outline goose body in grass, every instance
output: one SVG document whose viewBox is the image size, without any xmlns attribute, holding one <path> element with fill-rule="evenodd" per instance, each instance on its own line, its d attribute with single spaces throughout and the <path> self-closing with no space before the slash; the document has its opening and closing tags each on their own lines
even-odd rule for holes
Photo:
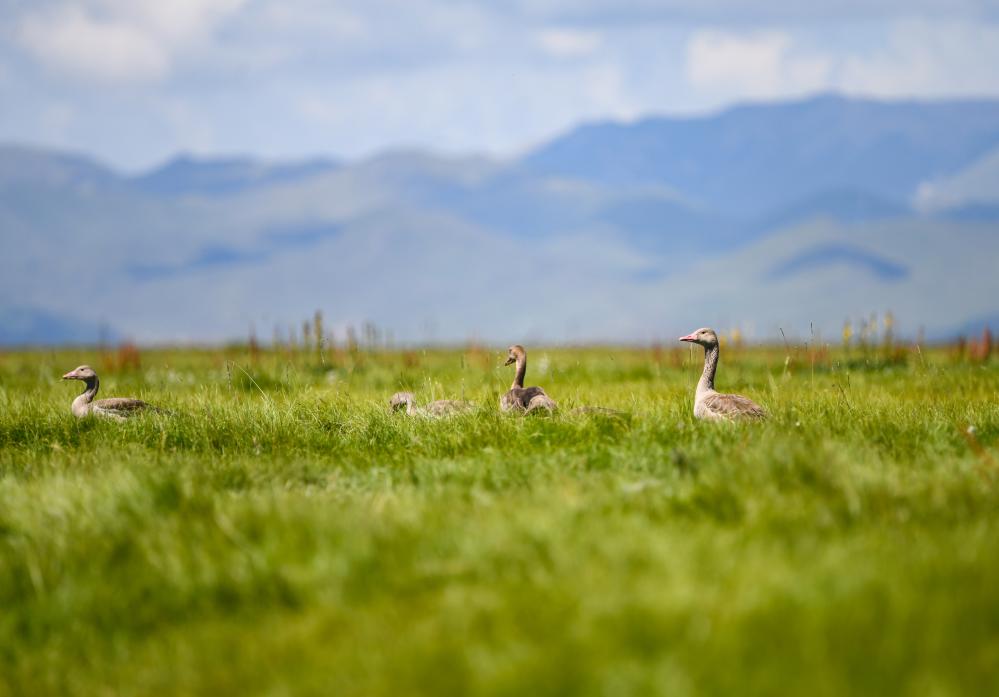
<svg viewBox="0 0 999 697">
<path fill-rule="evenodd" d="M 575 415 L 587 415 L 594 416 L 617 417 L 619 418 L 627 416 L 626 412 L 611 408 L 599 406 L 587 405 L 574 408 L 568 413 Z"/>
<path fill-rule="evenodd" d="M 393 412 L 403 412 L 411 416 L 426 416 L 437 417 L 468 412 L 474 410 L 475 406 L 472 402 L 461 400 L 436 400 L 422 407 L 417 405 L 415 395 L 411 392 L 396 392 L 390 399 L 389 403 Z"/>
<path fill-rule="evenodd" d="M 99 389 L 99 379 L 95 371 L 89 365 L 82 365 L 63 375 L 62 380 L 78 380 L 84 382 L 86 390 L 73 400 L 71 408 L 72 414 L 78 418 L 93 416 L 121 421 L 140 413 L 150 411 L 161 412 L 164 411 L 144 401 L 133 398 L 116 398 L 94 399 Z"/>
<path fill-rule="evenodd" d="M 523 346 L 515 345 L 508 348 L 508 357 L 504 365 L 516 364 L 515 376 L 511 387 L 500 399 L 500 410 L 506 412 L 530 413 L 545 410 L 550 412 L 557 409 L 557 403 L 549 397 L 540 386 L 524 387 L 524 380 L 526 375 L 527 353 Z"/>
<path fill-rule="evenodd" d="M 695 391 L 694 414 L 697 419 L 720 421 L 747 420 L 760 420 L 766 418 L 766 413 L 761 406 L 750 399 L 741 395 L 720 393 L 715 390 L 714 382 L 719 360 L 719 342 L 716 332 L 709 328 L 702 328 L 678 339 L 682 341 L 699 344 L 704 348 L 705 354 L 704 367 Z"/>
</svg>

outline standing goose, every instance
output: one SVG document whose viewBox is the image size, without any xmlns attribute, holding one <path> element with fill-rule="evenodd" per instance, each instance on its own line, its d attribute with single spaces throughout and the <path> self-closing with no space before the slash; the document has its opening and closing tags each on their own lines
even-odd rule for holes
<svg viewBox="0 0 999 697">
<path fill-rule="evenodd" d="M 526 351 L 521 345 L 514 345 L 508 348 L 508 357 L 504 365 L 510 365 L 516 362 L 516 370 L 514 379 L 510 389 L 500 398 L 500 407 L 502 411 L 517 411 L 527 413 L 542 409 L 553 411 L 557 408 L 557 404 L 549 397 L 541 387 L 524 387 L 524 380 L 526 372 Z"/>
<path fill-rule="evenodd" d="M 694 414 L 697 419 L 714 420 L 761 419 L 767 416 L 762 407 L 746 397 L 740 395 L 719 393 L 714 388 L 714 379 L 719 359 L 719 342 L 715 331 L 709 328 L 701 328 L 690 334 L 679 338 L 680 341 L 695 343 L 705 347 L 705 360 L 702 375 L 696 387 L 694 407 Z"/>
<path fill-rule="evenodd" d="M 389 403 L 393 412 L 404 411 L 408 415 L 443 416 L 474 410 L 475 406 L 472 402 L 460 400 L 438 400 L 430 403 L 423 407 L 418 407 L 413 392 L 396 392 L 390 399 Z"/>
<path fill-rule="evenodd" d="M 81 418 L 92 415 L 123 421 L 127 418 L 145 410 L 161 411 L 161 410 L 141 400 L 130 398 L 110 398 L 94 400 L 99 388 L 99 380 L 95 371 L 89 365 L 82 365 L 63 375 L 62 380 L 79 380 L 85 383 L 87 389 L 73 400 L 71 409 L 74 416 Z"/>
</svg>

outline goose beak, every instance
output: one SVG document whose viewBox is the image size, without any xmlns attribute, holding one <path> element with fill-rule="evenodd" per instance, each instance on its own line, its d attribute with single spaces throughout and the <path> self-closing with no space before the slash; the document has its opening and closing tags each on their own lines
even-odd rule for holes
<svg viewBox="0 0 999 697">
<path fill-rule="evenodd" d="M 693 334 L 688 334 L 688 335 L 680 337 L 679 336 L 679 341 L 689 342 L 693 342 L 696 340 L 696 336 Z"/>
<path fill-rule="evenodd" d="M 71 371 L 63 375 L 61 379 L 65 380 L 74 379 L 76 378 L 75 371 Z"/>
<path fill-rule="evenodd" d="M 507 366 L 513 364 L 516 360 L 513 356 L 509 356 L 511 357 L 508 357 L 503 366 Z"/>
</svg>

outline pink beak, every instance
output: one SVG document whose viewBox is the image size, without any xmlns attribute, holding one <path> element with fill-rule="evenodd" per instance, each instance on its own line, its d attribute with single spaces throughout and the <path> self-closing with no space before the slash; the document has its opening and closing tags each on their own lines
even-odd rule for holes
<svg viewBox="0 0 999 697">
<path fill-rule="evenodd" d="M 75 371 L 70 371 L 62 376 L 62 379 L 73 379 L 75 376 Z"/>
<path fill-rule="evenodd" d="M 695 334 L 688 334 L 688 335 L 680 337 L 678 341 L 683 341 L 692 342 L 696 340 L 696 338 Z"/>
</svg>

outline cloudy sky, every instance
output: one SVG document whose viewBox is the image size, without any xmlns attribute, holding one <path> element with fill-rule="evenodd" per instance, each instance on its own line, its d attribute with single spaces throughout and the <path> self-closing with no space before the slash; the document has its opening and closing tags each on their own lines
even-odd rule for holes
<svg viewBox="0 0 999 697">
<path fill-rule="evenodd" d="M 91 153 L 132 171 L 153 165 L 175 153 L 358 157 L 388 148 L 416 146 L 454 153 L 475 151 L 511 156 L 584 120 L 704 112 L 744 99 L 770 100 L 827 91 L 883 97 L 999 96 L 999 0 L 861 0 L 801 2 L 797 0 L 517 0 L 502 3 L 443 0 L 0 0 L 0 141 L 48 145 Z"/>
</svg>

